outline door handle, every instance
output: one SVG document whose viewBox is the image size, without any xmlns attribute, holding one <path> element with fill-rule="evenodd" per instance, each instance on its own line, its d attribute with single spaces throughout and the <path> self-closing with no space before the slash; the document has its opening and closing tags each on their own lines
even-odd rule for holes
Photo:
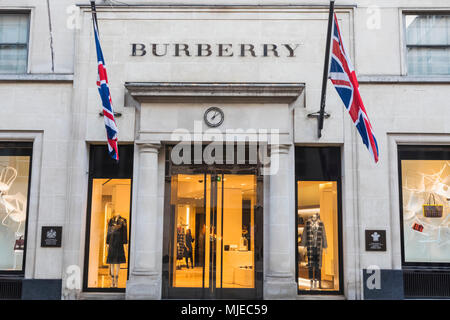
<svg viewBox="0 0 450 320">
<path fill-rule="evenodd" d="M 211 226 L 210 229 L 210 240 L 211 242 L 215 241 L 216 237 L 215 230 L 214 226 Z"/>
</svg>

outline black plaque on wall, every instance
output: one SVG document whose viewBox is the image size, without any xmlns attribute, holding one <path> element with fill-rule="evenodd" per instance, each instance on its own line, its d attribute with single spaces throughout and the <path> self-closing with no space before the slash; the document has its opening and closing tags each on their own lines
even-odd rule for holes
<svg viewBox="0 0 450 320">
<path fill-rule="evenodd" d="M 61 247 L 62 231 L 62 227 L 60 226 L 44 226 L 42 227 L 41 238 L 41 247 L 57 247 L 57 248 Z"/>
<path fill-rule="evenodd" d="M 384 230 L 365 230 L 365 235 L 366 251 L 386 251 L 386 231 Z"/>
</svg>

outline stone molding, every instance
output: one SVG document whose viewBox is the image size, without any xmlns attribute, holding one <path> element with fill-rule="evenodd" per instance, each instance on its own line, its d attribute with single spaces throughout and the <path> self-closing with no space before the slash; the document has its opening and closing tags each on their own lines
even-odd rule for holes
<svg viewBox="0 0 450 320">
<path fill-rule="evenodd" d="M 181 98 L 185 101 L 190 98 L 198 99 L 201 98 L 213 98 L 254 99 L 259 101 L 264 100 L 275 100 L 278 102 L 290 103 L 296 100 L 302 93 L 305 87 L 305 83 L 210 83 L 188 82 L 126 82 L 125 86 L 130 96 L 139 101 L 158 101 L 163 98 L 168 99 L 174 99 Z"/>
<path fill-rule="evenodd" d="M 410 76 L 388 75 L 360 75 L 358 78 L 358 82 L 361 84 L 450 84 L 450 77 L 440 76 L 441 77 L 433 76 Z"/>
<path fill-rule="evenodd" d="M 291 147 L 291 144 L 273 144 L 275 145 L 271 145 L 271 154 L 288 154 Z"/>
<path fill-rule="evenodd" d="M 183 1 L 181 0 L 171 1 L 166 4 L 163 3 L 159 0 L 151 0 L 141 4 L 134 4 L 116 3 L 112 5 L 108 4 L 96 4 L 97 10 L 107 11 L 120 10 L 132 10 L 149 8 L 150 9 L 155 9 L 159 8 L 164 9 L 223 9 L 291 9 L 328 9 L 329 5 L 325 3 L 323 4 L 308 3 L 304 4 L 294 4 L 289 0 L 280 0 L 276 1 L 272 0 L 251 0 L 229 1 L 224 1 L 212 4 L 205 4 L 203 0 L 197 0 Z M 335 9 L 353 9 L 359 6 L 355 3 L 348 3 L 346 4 L 336 4 Z M 75 4 L 79 7 L 85 10 L 89 10 L 90 6 L 87 4 Z"/>
<path fill-rule="evenodd" d="M 4 81 L 13 82 L 17 81 L 24 82 L 73 82 L 73 74 L 58 74 L 52 73 L 54 74 L 0 74 L 0 81 Z"/>
<path fill-rule="evenodd" d="M 142 153 L 158 153 L 160 148 L 161 148 L 161 144 L 158 142 L 152 142 L 148 141 L 136 140 L 135 142 L 139 147 L 139 152 Z"/>
</svg>

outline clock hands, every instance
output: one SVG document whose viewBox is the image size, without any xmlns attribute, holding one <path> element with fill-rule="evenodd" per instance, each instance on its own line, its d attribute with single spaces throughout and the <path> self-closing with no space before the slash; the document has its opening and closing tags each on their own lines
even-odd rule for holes
<svg viewBox="0 0 450 320">
<path fill-rule="evenodd" d="M 211 107 L 205 111 L 204 116 L 204 120 L 207 125 L 211 127 L 217 127 L 222 124 L 224 116 L 223 111 L 216 107 Z"/>
</svg>

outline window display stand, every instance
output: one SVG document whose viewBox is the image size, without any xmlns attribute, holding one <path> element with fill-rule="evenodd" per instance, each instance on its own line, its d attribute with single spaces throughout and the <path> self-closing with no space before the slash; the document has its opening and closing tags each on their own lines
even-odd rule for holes
<svg viewBox="0 0 450 320">
<path fill-rule="evenodd" d="M 14 250 L 14 260 L 13 269 L 16 270 L 20 270 L 22 267 L 23 255 L 24 251 L 22 250 Z"/>
</svg>

